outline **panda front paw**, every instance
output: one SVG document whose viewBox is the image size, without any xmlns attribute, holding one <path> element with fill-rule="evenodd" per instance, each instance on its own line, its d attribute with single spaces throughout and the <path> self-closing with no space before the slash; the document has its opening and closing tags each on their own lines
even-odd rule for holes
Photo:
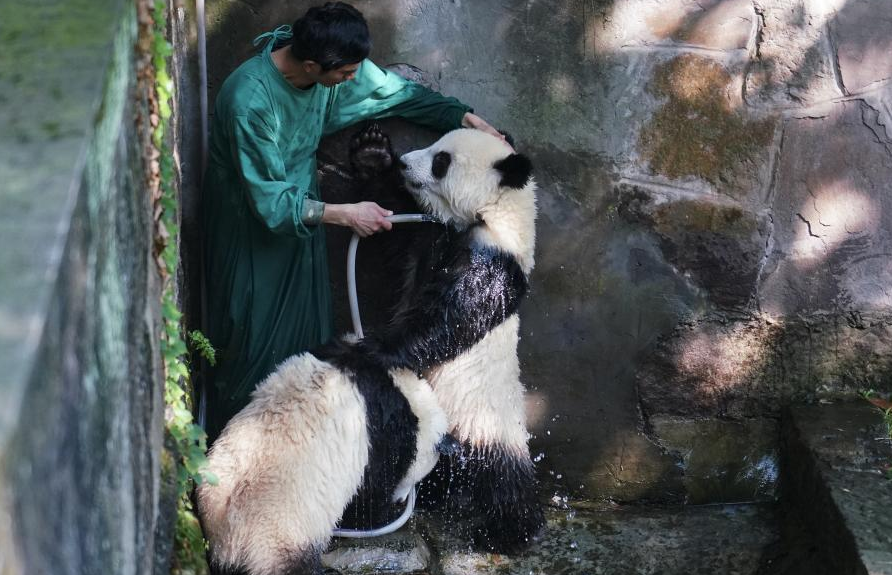
<svg viewBox="0 0 892 575">
<path fill-rule="evenodd" d="M 372 124 L 363 130 L 353 135 L 350 144 L 350 162 L 356 176 L 361 180 L 370 180 L 385 171 L 390 169 L 394 164 L 394 156 L 389 137 L 381 131 L 377 124 Z"/>
</svg>

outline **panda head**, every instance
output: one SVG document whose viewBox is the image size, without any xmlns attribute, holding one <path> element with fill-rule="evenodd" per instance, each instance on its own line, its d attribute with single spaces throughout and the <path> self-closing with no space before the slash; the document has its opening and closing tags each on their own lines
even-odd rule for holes
<svg viewBox="0 0 892 575">
<path fill-rule="evenodd" d="M 447 134 L 428 148 L 410 152 L 402 156 L 403 171 L 407 188 L 425 209 L 442 220 L 462 227 L 476 223 L 482 211 L 501 200 L 505 195 L 527 188 L 532 182 L 532 167 L 528 157 L 517 153 L 505 142 L 491 135 L 475 129 L 458 129 Z"/>
<path fill-rule="evenodd" d="M 532 254 L 535 232 L 535 184 L 530 160 L 525 156 L 517 153 L 505 141 L 477 129 L 459 129 L 448 133 L 427 148 L 410 152 L 400 158 L 406 186 L 424 210 L 440 219 L 461 229 L 481 223 L 479 237 L 501 249 L 515 254 L 529 271 L 532 266 Z"/>
</svg>

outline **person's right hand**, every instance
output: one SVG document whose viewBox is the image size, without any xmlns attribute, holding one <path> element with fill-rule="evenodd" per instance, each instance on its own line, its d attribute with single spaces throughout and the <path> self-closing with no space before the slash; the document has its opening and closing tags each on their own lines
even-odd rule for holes
<svg viewBox="0 0 892 575">
<path fill-rule="evenodd" d="M 392 225 L 385 217 L 392 215 L 392 211 L 384 209 L 374 202 L 365 201 L 353 204 L 326 204 L 322 219 L 323 223 L 328 223 L 350 227 L 359 237 L 365 237 L 381 231 L 390 230 Z"/>
</svg>

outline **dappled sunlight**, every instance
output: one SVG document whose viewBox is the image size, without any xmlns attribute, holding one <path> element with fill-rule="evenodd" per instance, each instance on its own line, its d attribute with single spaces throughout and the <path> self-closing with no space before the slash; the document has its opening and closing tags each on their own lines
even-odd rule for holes
<svg viewBox="0 0 892 575">
<path fill-rule="evenodd" d="M 764 362 L 768 343 L 761 331 L 750 329 L 746 324 L 741 324 L 728 331 L 717 333 L 698 330 L 684 340 L 676 366 L 682 377 L 702 382 L 702 386 L 696 393 L 701 401 L 711 395 L 719 395 L 724 391 L 746 385 L 750 377 Z"/>
<path fill-rule="evenodd" d="M 811 14 L 819 19 L 811 24 L 816 26 L 822 26 L 841 9 L 844 7 L 848 0 L 805 0 L 804 4 L 808 7 Z"/>
<path fill-rule="evenodd" d="M 823 185 L 819 188 L 810 190 L 811 195 L 796 214 L 799 221 L 795 227 L 795 238 L 792 244 L 791 258 L 800 268 L 804 265 L 810 267 L 825 257 L 845 240 L 855 235 L 875 233 L 880 225 L 880 214 L 872 199 L 862 192 L 853 188 L 851 182 L 844 180 L 838 180 Z"/>
<path fill-rule="evenodd" d="M 606 29 L 587 31 L 594 34 L 591 43 L 596 42 L 600 53 L 614 52 L 627 47 L 654 45 L 670 46 L 674 43 L 679 47 L 700 47 L 711 50 L 732 50 L 745 48 L 755 33 L 756 17 L 750 0 L 677 0 L 673 3 L 656 0 L 626 0 L 614 3 L 609 12 Z"/>
<path fill-rule="evenodd" d="M 548 80 L 547 89 L 549 95 L 552 100 L 557 103 L 566 104 L 575 98 L 578 93 L 577 81 L 568 74 L 558 72 Z"/>
<path fill-rule="evenodd" d="M 598 53 L 607 53 L 619 51 L 625 45 L 631 43 L 640 38 L 648 35 L 648 26 L 644 15 L 649 13 L 656 4 L 653 0 L 617 0 L 609 11 L 607 33 L 601 30 L 593 30 L 594 36 L 591 40 L 597 47 Z"/>
<path fill-rule="evenodd" d="M 527 429 L 541 429 L 545 425 L 547 414 L 550 413 L 548 396 L 542 392 L 534 391 L 527 391 L 524 398 L 525 402 L 525 410 L 527 421 Z"/>
</svg>

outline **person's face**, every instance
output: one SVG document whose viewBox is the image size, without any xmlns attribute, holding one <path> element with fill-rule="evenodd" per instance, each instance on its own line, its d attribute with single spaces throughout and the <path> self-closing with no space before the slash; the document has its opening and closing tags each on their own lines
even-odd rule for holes
<svg viewBox="0 0 892 575">
<path fill-rule="evenodd" d="M 330 87 L 353 79 L 359 67 L 359 63 L 349 64 L 328 71 L 322 72 L 320 66 L 314 63 L 315 69 L 314 80 L 323 86 Z"/>
</svg>

